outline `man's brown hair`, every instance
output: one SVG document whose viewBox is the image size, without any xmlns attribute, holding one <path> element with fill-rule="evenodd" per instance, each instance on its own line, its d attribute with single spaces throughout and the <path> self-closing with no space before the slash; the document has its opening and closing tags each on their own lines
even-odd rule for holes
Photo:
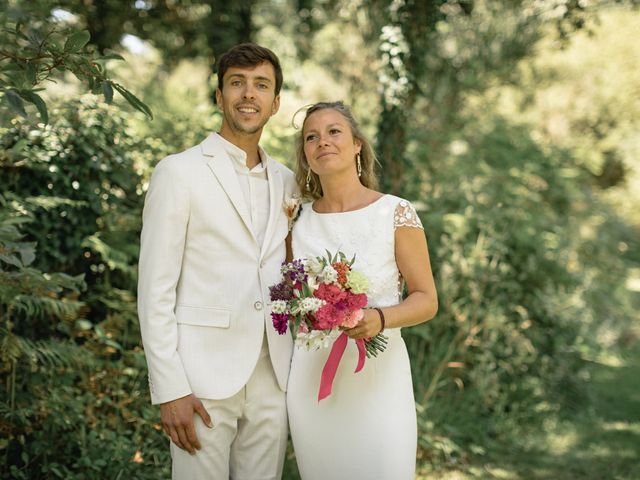
<svg viewBox="0 0 640 480">
<path fill-rule="evenodd" d="M 218 65 L 218 89 L 222 92 L 224 76 L 228 68 L 233 67 L 254 67 L 266 62 L 270 63 L 273 67 L 275 72 L 275 95 L 279 95 L 283 82 L 283 75 L 279 60 L 275 53 L 266 48 L 253 43 L 242 43 L 233 47 L 221 56 Z"/>
</svg>

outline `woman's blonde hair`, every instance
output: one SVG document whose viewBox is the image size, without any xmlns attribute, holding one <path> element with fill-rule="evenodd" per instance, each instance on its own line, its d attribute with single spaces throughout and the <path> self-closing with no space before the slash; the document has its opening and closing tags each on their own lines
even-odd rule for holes
<svg viewBox="0 0 640 480">
<path fill-rule="evenodd" d="M 377 189 L 378 185 L 378 179 L 374 168 L 377 161 L 376 156 L 371 144 L 361 131 L 359 126 L 349 108 L 341 101 L 333 102 L 320 102 L 312 105 L 306 109 L 305 117 L 296 140 L 296 171 L 295 175 L 296 181 L 302 195 L 309 198 L 316 199 L 322 197 L 323 193 L 318 175 L 311 171 L 304 152 L 304 126 L 309 116 L 320 110 L 327 109 L 333 109 L 340 113 L 348 122 L 354 139 L 361 143 L 361 170 L 360 181 L 366 188 Z M 309 189 L 307 187 L 307 176 L 310 171 Z"/>
</svg>

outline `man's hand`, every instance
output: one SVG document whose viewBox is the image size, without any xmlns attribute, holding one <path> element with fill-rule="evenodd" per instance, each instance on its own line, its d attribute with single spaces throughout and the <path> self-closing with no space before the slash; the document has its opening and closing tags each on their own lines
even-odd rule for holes
<svg viewBox="0 0 640 480">
<path fill-rule="evenodd" d="M 187 451 L 191 454 L 195 454 L 196 449 L 202 448 L 196 436 L 193 419 L 194 413 L 198 414 L 209 428 L 213 427 L 211 419 L 201 401 L 191 394 L 181 398 L 161 404 L 160 407 L 161 419 L 164 431 L 178 447 Z"/>
</svg>

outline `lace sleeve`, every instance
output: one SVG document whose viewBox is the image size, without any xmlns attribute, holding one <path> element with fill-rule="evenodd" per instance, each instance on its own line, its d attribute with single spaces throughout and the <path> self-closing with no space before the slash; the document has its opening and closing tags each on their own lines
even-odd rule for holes
<svg viewBox="0 0 640 480">
<path fill-rule="evenodd" d="M 401 200 L 395 208 L 394 217 L 394 228 L 403 227 L 410 227 L 424 229 L 420 219 L 418 216 L 414 207 L 411 203 L 405 200 Z"/>
</svg>

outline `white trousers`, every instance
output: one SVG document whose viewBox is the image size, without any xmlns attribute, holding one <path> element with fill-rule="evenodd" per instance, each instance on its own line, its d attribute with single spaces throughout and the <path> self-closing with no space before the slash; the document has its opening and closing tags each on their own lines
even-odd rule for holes
<svg viewBox="0 0 640 480">
<path fill-rule="evenodd" d="M 202 421 L 199 415 L 194 415 L 195 429 L 202 448 L 192 455 L 181 449 L 171 442 L 172 472 L 172 480 L 277 480 L 281 479 L 287 440 L 288 428 L 286 408 L 286 393 L 279 388 L 265 343 L 259 360 L 247 384 L 234 396 L 221 400 L 201 399 L 212 420 L 214 426 L 211 430 Z"/>
</svg>

